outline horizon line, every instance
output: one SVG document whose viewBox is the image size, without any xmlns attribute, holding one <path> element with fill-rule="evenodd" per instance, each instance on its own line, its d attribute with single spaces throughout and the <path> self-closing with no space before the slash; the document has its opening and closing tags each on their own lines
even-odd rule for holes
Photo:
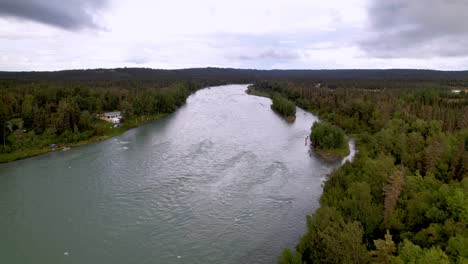
<svg viewBox="0 0 468 264">
<path fill-rule="evenodd" d="M 24 70 L 14 71 L 4 70 L 0 70 L 0 72 L 7 73 L 51 73 L 55 72 L 76 71 L 86 71 L 107 70 L 130 69 L 143 69 L 147 70 L 168 71 L 194 70 L 199 69 L 209 69 L 232 70 L 240 70 L 263 71 L 373 71 L 387 71 L 398 70 L 421 71 L 451 72 L 468 72 L 468 70 L 444 70 L 424 68 L 352 68 L 316 69 L 297 68 L 285 69 L 271 69 L 249 68 L 220 67 L 209 66 L 201 67 L 174 68 L 162 68 L 140 67 L 129 67 L 123 66 L 125 67 L 103 68 L 75 68 L 55 70 Z"/>
</svg>

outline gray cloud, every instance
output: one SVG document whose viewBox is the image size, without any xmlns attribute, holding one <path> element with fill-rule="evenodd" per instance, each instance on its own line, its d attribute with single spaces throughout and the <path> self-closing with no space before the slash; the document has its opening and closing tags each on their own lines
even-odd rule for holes
<svg viewBox="0 0 468 264">
<path fill-rule="evenodd" d="M 308 50 L 320 50 L 335 49 L 344 47 L 348 47 L 355 44 L 350 42 L 350 37 L 356 32 L 353 28 L 345 28 L 331 32 L 311 32 L 303 33 L 277 32 L 265 34 L 259 34 L 219 33 L 207 36 L 208 44 L 217 49 L 222 49 L 227 51 L 226 58 L 233 60 L 239 60 L 243 62 L 269 62 L 276 61 L 280 63 L 288 62 L 302 59 Z M 225 47 L 231 47 L 226 50 Z"/>
<path fill-rule="evenodd" d="M 237 56 L 237 59 L 244 60 L 252 61 L 261 60 L 287 61 L 294 60 L 300 58 L 300 53 L 294 50 L 278 49 L 268 49 L 256 54 L 241 55 Z"/>
<path fill-rule="evenodd" d="M 99 28 L 93 17 L 96 11 L 104 7 L 108 0 L 0 0 L 0 17 L 11 17 L 29 20 L 47 24 L 69 30 L 77 30 L 85 28 Z"/>
<path fill-rule="evenodd" d="M 384 58 L 394 58 L 403 57 L 416 58 L 439 57 L 451 57 L 464 56 L 468 55 L 468 29 L 466 17 L 468 13 L 468 1 L 464 0 L 387 0 L 383 1 L 373 0 L 368 9 L 369 25 L 371 31 L 369 35 L 359 42 L 361 47 L 369 56 Z"/>
</svg>

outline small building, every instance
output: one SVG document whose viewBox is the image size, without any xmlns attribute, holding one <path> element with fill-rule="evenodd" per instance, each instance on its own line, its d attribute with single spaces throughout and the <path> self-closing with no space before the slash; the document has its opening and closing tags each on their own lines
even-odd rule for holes
<svg viewBox="0 0 468 264">
<path fill-rule="evenodd" d="M 112 112 L 107 112 L 99 116 L 99 118 L 108 122 L 115 123 L 120 123 L 121 117 L 121 115 L 120 111 L 116 111 Z"/>
</svg>

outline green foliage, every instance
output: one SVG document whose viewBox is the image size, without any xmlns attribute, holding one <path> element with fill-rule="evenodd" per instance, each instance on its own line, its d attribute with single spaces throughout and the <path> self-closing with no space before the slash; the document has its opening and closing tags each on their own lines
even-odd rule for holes
<svg viewBox="0 0 468 264">
<path fill-rule="evenodd" d="M 322 158 L 328 161 L 335 161 L 348 155 L 349 151 L 348 143 L 345 137 L 344 133 L 341 129 L 326 122 L 320 122 L 322 123 L 315 122 L 312 127 L 312 130 L 310 136 L 311 145 L 314 149 L 317 154 Z"/>
<path fill-rule="evenodd" d="M 370 261 L 363 239 L 363 230 L 361 224 L 357 221 L 346 223 L 340 213 L 334 207 L 320 207 L 312 217 L 308 217 L 308 230 L 307 232 L 297 247 L 298 251 L 306 262 L 317 263 L 315 262 L 326 263 L 366 263 Z"/>
<path fill-rule="evenodd" d="M 346 147 L 346 141 L 344 133 L 341 129 L 335 126 L 329 124 L 325 122 L 315 122 L 312 127 L 312 130 L 310 135 L 310 139 L 312 143 L 313 147 L 320 149 L 334 149 Z"/>
<path fill-rule="evenodd" d="M 278 263 L 281 264 L 302 264 L 302 256 L 297 252 L 293 252 L 289 249 L 284 249 L 282 253 L 279 258 Z"/>
<path fill-rule="evenodd" d="M 393 259 L 393 255 L 396 251 L 396 246 L 388 230 L 387 229 L 387 233 L 385 235 L 385 240 L 374 240 L 374 242 L 376 250 L 371 253 L 374 257 L 373 261 L 376 263 L 385 263 L 383 264 L 391 263 L 392 259 Z"/>
<path fill-rule="evenodd" d="M 287 118 L 295 118 L 296 112 L 296 108 L 295 104 L 287 99 L 280 95 L 274 95 L 272 98 L 272 103 L 271 108 L 277 112 L 278 113 Z"/>
<path fill-rule="evenodd" d="M 450 263 L 448 256 L 438 247 L 424 248 L 424 249 L 417 245 L 414 245 L 410 240 L 404 240 L 399 246 L 399 253 L 398 257 L 394 258 L 391 263 L 413 263 L 417 264 L 438 263 L 442 264 L 446 263 Z"/>
<path fill-rule="evenodd" d="M 468 260 L 468 236 L 464 236 L 460 234 L 457 235 L 449 239 L 446 251 L 449 256 L 451 257 L 454 262 L 462 263 L 466 263 Z"/>
</svg>

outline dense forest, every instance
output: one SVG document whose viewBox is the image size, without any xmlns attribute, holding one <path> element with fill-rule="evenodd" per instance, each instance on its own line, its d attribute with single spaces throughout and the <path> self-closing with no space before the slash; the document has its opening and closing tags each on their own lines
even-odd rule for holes
<svg viewBox="0 0 468 264">
<path fill-rule="evenodd" d="M 307 217 L 307 230 L 294 251 L 286 249 L 278 260 L 282 263 L 468 263 L 468 93 L 462 91 L 452 92 L 452 88 L 462 81 L 391 81 L 345 80 L 323 81 L 312 80 L 308 81 L 272 81 L 256 82 L 254 88 L 265 93 L 279 93 L 293 101 L 300 107 L 316 113 L 324 120 L 341 128 L 356 139 L 358 153 L 352 163 L 347 163 L 332 173 L 326 183 L 320 200 L 321 206 L 313 215 Z"/>
</svg>

